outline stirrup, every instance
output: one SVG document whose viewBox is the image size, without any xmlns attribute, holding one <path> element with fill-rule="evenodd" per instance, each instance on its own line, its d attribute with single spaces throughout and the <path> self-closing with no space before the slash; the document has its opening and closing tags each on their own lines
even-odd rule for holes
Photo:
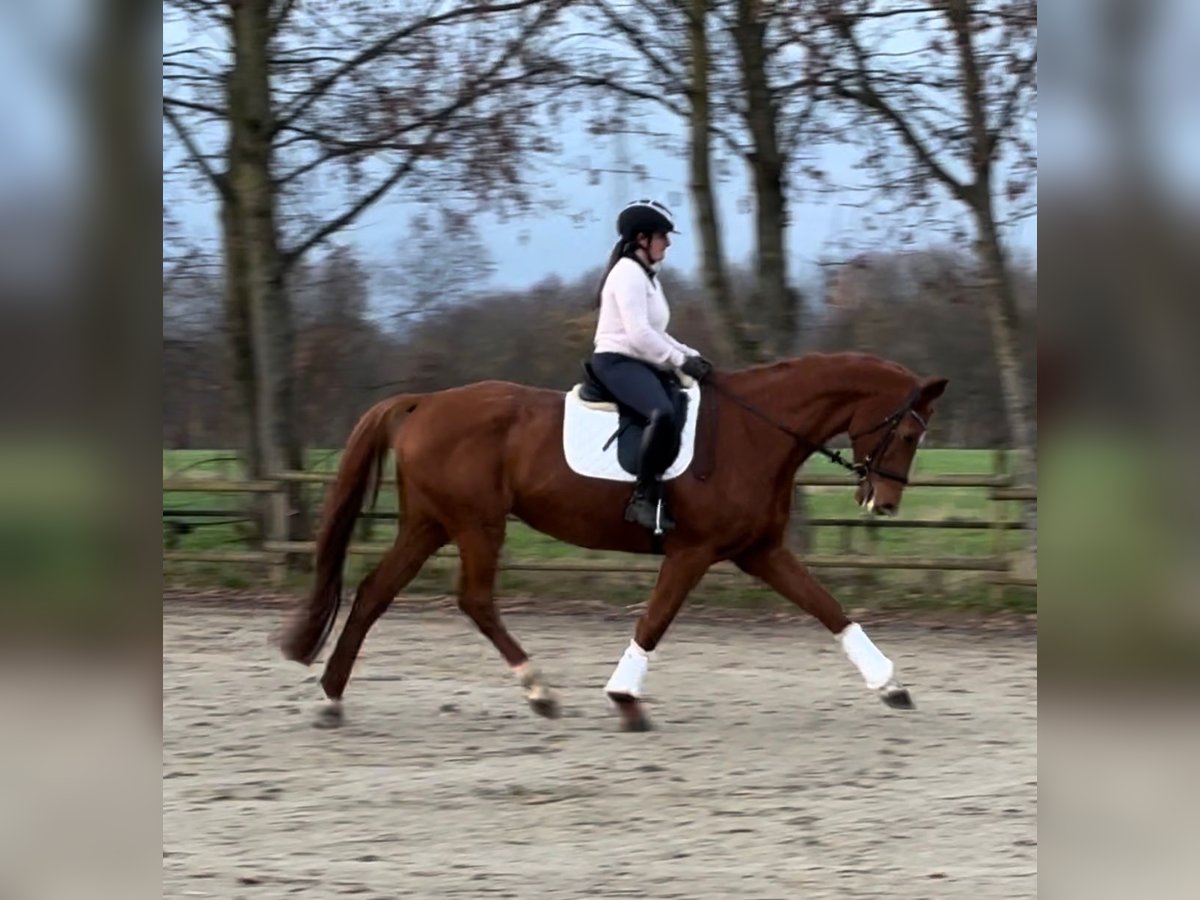
<svg viewBox="0 0 1200 900">
<path fill-rule="evenodd" d="M 666 531 L 675 528 L 675 522 L 666 509 L 664 499 L 660 496 L 655 506 L 655 514 L 653 532 L 656 536 L 660 536 Z"/>
<path fill-rule="evenodd" d="M 625 520 L 639 524 L 652 531 L 657 536 L 675 527 L 675 523 L 666 508 L 665 503 L 660 490 L 657 499 L 651 495 L 656 492 L 637 490 L 627 505 L 625 512 Z"/>
</svg>

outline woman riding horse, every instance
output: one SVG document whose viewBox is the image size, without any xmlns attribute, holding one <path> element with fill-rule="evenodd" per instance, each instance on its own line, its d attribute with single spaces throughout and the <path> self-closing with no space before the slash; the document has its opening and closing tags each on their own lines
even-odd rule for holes
<svg viewBox="0 0 1200 900">
<path fill-rule="evenodd" d="M 675 454 L 674 438 L 677 433 L 674 408 L 662 380 L 678 370 L 698 381 L 710 374 L 712 367 L 698 352 L 667 334 L 670 310 L 657 275 L 671 242 L 669 235 L 677 232 L 670 210 L 655 200 L 636 200 L 621 210 L 616 223 L 619 237 L 611 253 L 597 299 L 598 315 L 591 366 L 596 376 L 617 400 L 646 419 L 639 455 L 637 484 L 624 518 L 650 529 L 668 530 L 675 525 L 663 503 L 661 477 Z"/>
</svg>

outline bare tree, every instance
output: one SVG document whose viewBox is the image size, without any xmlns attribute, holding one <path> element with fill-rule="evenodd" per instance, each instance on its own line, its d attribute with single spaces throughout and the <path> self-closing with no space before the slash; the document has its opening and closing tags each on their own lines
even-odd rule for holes
<svg viewBox="0 0 1200 900">
<path fill-rule="evenodd" d="M 877 176 L 870 186 L 874 197 L 892 201 L 895 217 L 928 229 L 947 197 L 966 208 L 974 228 L 974 243 L 983 277 L 977 287 L 989 317 L 1012 441 L 1032 466 L 1035 440 L 1029 381 L 1024 375 L 1018 346 L 1021 316 L 1003 237 L 1005 209 L 1013 219 L 1036 210 L 1036 128 L 1037 0 L 944 0 L 919 5 L 890 0 L 824 0 L 812 7 L 806 39 L 827 96 L 845 116 L 832 125 L 856 136 L 863 148 L 862 162 Z"/>
<path fill-rule="evenodd" d="M 537 43 L 564 5 L 563 0 L 521 0 L 473 5 L 435 3 L 419 10 L 406 3 L 342 4 L 285 0 L 167 0 L 166 10 L 200 36 L 191 44 L 164 50 L 164 119 L 188 163 L 220 197 L 226 321 L 232 365 L 247 426 L 243 446 L 250 475 L 259 476 L 301 466 L 301 446 L 295 426 L 293 372 L 295 333 L 287 286 L 288 272 L 308 251 L 347 227 L 400 185 L 419 187 L 434 197 L 521 204 L 522 157 L 547 148 L 540 129 L 529 127 L 542 111 L 537 101 L 556 71 Z M 301 512 L 298 492 L 287 507 L 272 510 L 274 531 L 282 534 L 292 511 Z M 214 131 L 224 131 L 224 147 L 214 149 Z M 291 532 L 302 531 L 305 523 L 293 517 Z"/>
<path fill-rule="evenodd" d="M 691 191 L 701 243 L 704 280 L 709 302 L 721 319 L 738 359 L 751 362 L 776 353 L 792 353 L 798 329 L 799 297 L 788 285 L 785 239 L 787 225 L 788 169 L 793 165 L 808 113 L 808 81 L 793 74 L 804 48 L 781 6 L 752 0 L 642 0 L 636 2 L 594 0 L 583 7 L 609 31 L 621 49 L 597 47 L 580 68 L 580 83 L 670 112 L 687 123 Z M 747 307 L 734 306 L 721 246 L 718 214 L 712 186 L 730 156 L 746 165 L 751 176 L 755 212 L 757 288 Z"/>
<path fill-rule="evenodd" d="M 704 289 L 709 303 L 721 315 L 738 358 L 749 359 L 757 356 L 756 348 L 743 322 L 734 309 L 726 269 L 713 183 L 712 136 L 713 128 L 709 79 L 711 64 L 709 42 L 709 0 L 691 0 L 685 8 L 689 56 L 688 81 L 685 91 L 689 124 L 690 166 L 690 188 L 700 240 Z"/>
<path fill-rule="evenodd" d="M 790 287 L 785 239 L 789 223 L 789 209 L 798 175 L 811 176 L 813 171 L 805 165 L 804 145 L 815 123 L 816 96 L 802 33 L 795 28 L 797 9 L 805 7 L 803 2 L 765 3 L 760 0 L 734 0 L 717 6 L 723 12 L 722 25 L 733 41 L 740 92 L 726 91 L 726 108 L 741 117 L 749 140 L 741 152 L 752 173 L 754 186 L 758 284 L 756 299 L 764 314 L 769 348 L 779 355 L 794 354 L 800 334 L 802 297 Z"/>
</svg>

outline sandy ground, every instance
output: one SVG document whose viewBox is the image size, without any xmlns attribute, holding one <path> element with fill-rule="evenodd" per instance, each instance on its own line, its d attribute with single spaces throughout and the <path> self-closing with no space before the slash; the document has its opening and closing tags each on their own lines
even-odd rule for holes
<svg viewBox="0 0 1200 900">
<path fill-rule="evenodd" d="M 829 636 L 804 617 L 723 617 L 683 611 L 650 666 L 654 732 L 621 734 L 601 689 L 631 634 L 634 613 L 553 615 L 505 610 L 507 623 L 562 693 L 564 717 L 552 722 L 533 716 L 496 653 L 455 610 L 400 603 L 371 632 L 346 696 L 347 725 L 335 731 L 314 729 L 320 662 L 309 671 L 281 659 L 271 642 L 280 612 L 185 604 L 164 606 L 163 896 L 239 898 L 433 897 L 591 898 L 1036 897 L 1037 845 L 1037 675 L 1035 637 L 1003 631 L 935 630 L 902 623 L 864 625 L 913 691 L 916 712 L 889 711 L 871 695 Z"/>
</svg>

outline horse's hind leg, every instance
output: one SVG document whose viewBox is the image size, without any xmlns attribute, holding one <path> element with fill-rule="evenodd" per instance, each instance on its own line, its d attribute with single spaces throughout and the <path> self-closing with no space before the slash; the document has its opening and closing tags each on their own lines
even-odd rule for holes
<svg viewBox="0 0 1200 900">
<path fill-rule="evenodd" d="M 321 684 L 331 704 L 323 710 L 318 720 L 318 725 L 333 726 L 341 723 L 340 702 L 357 656 L 368 631 L 397 595 L 416 575 L 431 555 L 447 542 L 447 535 L 437 522 L 407 519 L 394 544 L 380 562 L 361 582 L 345 626 L 326 665 Z"/>
<path fill-rule="evenodd" d="M 540 671 L 504 626 L 495 604 L 494 591 L 500 552 L 503 543 L 505 526 L 502 519 L 500 524 L 473 529 L 457 534 L 454 539 L 459 549 L 460 561 L 459 607 L 475 624 L 481 633 L 491 641 L 517 677 L 533 710 L 544 717 L 555 718 L 559 713 L 559 702 Z"/>
<path fill-rule="evenodd" d="M 893 663 L 874 644 L 859 625 L 848 618 L 838 601 L 818 582 L 790 551 L 780 545 L 773 545 L 736 559 L 737 565 L 749 574 L 761 579 L 769 586 L 820 621 L 836 636 L 848 658 L 854 663 L 869 688 L 877 692 L 884 703 L 898 709 L 914 709 L 909 692 L 895 678 Z"/>
</svg>

